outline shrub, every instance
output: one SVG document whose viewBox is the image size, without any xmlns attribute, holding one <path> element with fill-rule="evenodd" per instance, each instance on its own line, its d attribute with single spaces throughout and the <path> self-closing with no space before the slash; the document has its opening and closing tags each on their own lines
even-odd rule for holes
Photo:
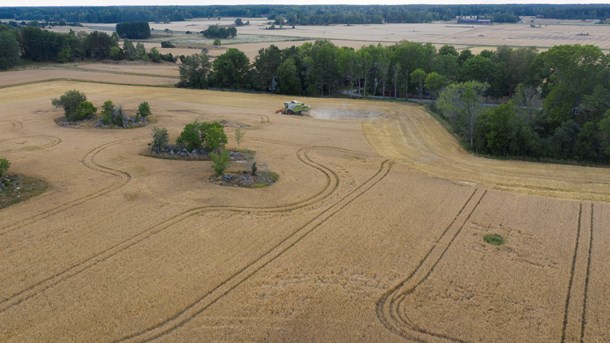
<svg viewBox="0 0 610 343">
<path fill-rule="evenodd" d="M 224 131 L 224 126 L 216 122 L 206 127 L 204 125 L 204 131 L 205 135 L 204 146 L 208 149 L 213 151 L 222 148 L 228 142 L 227 137 Z"/>
<path fill-rule="evenodd" d="M 74 121 L 82 119 L 78 113 L 78 109 L 79 105 L 87 99 L 85 94 L 80 92 L 76 90 L 70 90 L 63 95 L 59 98 L 52 99 L 52 103 L 55 107 L 59 108 L 60 107 L 64 109 L 65 116 L 68 121 Z"/>
<path fill-rule="evenodd" d="M 214 46 L 220 46 L 221 44 L 221 40 L 219 39 L 215 39 L 213 43 Z"/>
<path fill-rule="evenodd" d="M 87 101 L 83 101 L 78 105 L 77 112 L 79 118 L 77 119 L 83 119 L 88 118 L 92 116 L 96 113 L 97 109 L 91 102 Z"/>
<path fill-rule="evenodd" d="M 4 177 L 6 174 L 11 164 L 10 163 L 6 158 L 1 158 L 0 156 L 0 177 Z"/>
<path fill-rule="evenodd" d="M 161 43 L 161 47 L 164 48 L 175 48 L 175 45 L 170 41 L 162 41 Z M 189 32 L 190 31 L 187 31 L 187 35 Z"/>
<path fill-rule="evenodd" d="M 102 113 L 101 111 L 102 117 L 102 122 L 106 125 L 110 125 L 112 122 L 112 118 L 114 110 L 114 105 L 112 101 L 109 100 L 105 102 L 104 103 L 102 107 Z"/>
<path fill-rule="evenodd" d="M 491 245 L 497 245 L 495 246 L 503 245 L 505 242 L 504 238 L 501 235 L 497 234 L 486 234 L 483 239 L 484 239 L 485 242 Z"/>
<path fill-rule="evenodd" d="M 192 123 L 186 124 L 183 130 L 177 140 L 177 144 L 184 146 L 188 150 L 192 151 L 192 150 L 201 148 L 203 143 L 203 136 L 202 138 L 203 133 L 200 129 L 200 123 L 196 121 Z"/>
<path fill-rule="evenodd" d="M 112 122 L 114 125 L 122 127 L 124 123 L 124 115 L 121 106 L 118 106 L 113 109 L 112 118 Z"/>
<path fill-rule="evenodd" d="M 224 174 L 225 170 L 230 166 L 230 157 L 227 151 L 226 150 L 222 150 L 219 154 L 215 153 L 214 152 L 210 153 L 210 159 L 212 160 L 213 164 L 212 166 L 215 172 L 216 176 L 220 176 Z"/>
<path fill-rule="evenodd" d="M 235 133 L 234 131 L 235 140 L 237 144 L 238 150 L 245 134 L 241 129 L 242 128 L 238 128 L 240 127 L 236 128 Z"/>
<path fill-rule="evenodd" d="M 143 118 L 145 118 L 152 114 L 151 113 L 149 102 L 144 101 L 143 102 L 139 104 L 138 109 L 137 116 Z"/>
<path fill-rule="evenodd" d="M 151 150 L 157 153 L 159 153 L 167 146 L 169 139 L 168 130 L 164 128 L 160 128 L 154 127 L 153 130 L 153 140 L 151 144 Z"/>
</svg>

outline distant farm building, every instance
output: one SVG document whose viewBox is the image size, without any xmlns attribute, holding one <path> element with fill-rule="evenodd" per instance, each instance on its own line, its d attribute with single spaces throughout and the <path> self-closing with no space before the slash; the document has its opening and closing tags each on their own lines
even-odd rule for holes
<svg viewBox="0 0 610 343">
<path fill-rule="evenodd" d="M 457 23 L 460 24 L 468 24 L 487 25 L 491 25 L 492 23 L 491 19 L 483 19 L 476 17 L 470 17 L 467 16 L 463 17 L 457 17 Z"/>
</svg>

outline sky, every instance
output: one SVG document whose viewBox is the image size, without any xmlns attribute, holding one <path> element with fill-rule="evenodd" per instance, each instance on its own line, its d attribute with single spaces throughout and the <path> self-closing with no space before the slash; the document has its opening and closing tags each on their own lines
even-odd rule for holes
<svg viewBox="0 0 610 343">
<path fill-rule="evenodd" d="M 128 5 L 229 5 L 252 4 L 298 4 L 302 5 L 313 4 L 350 4 L 354 5 L 371 4 L 403 5 L 410 4 L 515 4 L 519 3 L 538 4 L 542 3 L 551 4 L 585 3 L 598 4 L 610 4 L 610 0 L 526 0 L 522 1 L 506 0 L 377 0 L 281 0 L 104 0 L 81 0 L 77 1 L 71 0 L 0 0 L 0 7 L 13 6 L 105 6 Z"/>
</svg>

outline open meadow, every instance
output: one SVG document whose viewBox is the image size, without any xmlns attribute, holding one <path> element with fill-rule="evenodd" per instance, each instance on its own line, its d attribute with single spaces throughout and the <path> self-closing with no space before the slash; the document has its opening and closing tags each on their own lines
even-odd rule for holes
<svg viewBox="0 0 610 343">
<path fill-rule="evenodd" d="M 609 169 L 486 159 L 466 153 L 450 133 L 418 105 L 394 102 L 319 98 L 302 99 L 312 107 L 311 116 L 287 116 L 274 113 L 288 97 L 273 95 L 179 89 L 164 86 L 175 82 L 176 67 L 167 65 L 79 63 L 0 73 L 0 155 L 12 161 L 11 172 L 44 178 L 49 184 L 48 192 L 0 211 L 0 342 L 201 342 L 281 342 L 292 341 L 337 342 L 575 342 L 610 342 L 610 266 L 610 176 Z M 132 111 L 140 102 L 149 101 L 157 126 L 168 128 L 172 140 L 190 121 L 226 120 L 230 146 L 236 147 L 232 132 L 239 126 L 246 133 L 241 146 L 255 151 L 258 165 L 280 174 L 278 182 L 268 188 L 250 189 L 222 186 L 208 181 L 213 172 L 209 162 L 154 159 L 146 156 L 152 126 L 123 130 L 59 127 L 54 120 L 64 114 L 52 106 L 50 99 L 72 89 L 83 91 L 98 108 L 108 98 Z M 486 234 L 502 234 L 506 244 L 495 247 L 483 241 Z M 244 169 L 238 162 L 231 169 Z"/>
</svg>

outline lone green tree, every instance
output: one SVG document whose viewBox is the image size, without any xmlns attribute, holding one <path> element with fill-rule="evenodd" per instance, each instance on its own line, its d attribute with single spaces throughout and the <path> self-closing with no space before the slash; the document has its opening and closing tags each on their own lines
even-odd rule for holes
<svg viewBox="0 0 610 343">
<path fill-rule="evenodd" d="M 169 136 L 168 131 L 166 128 L 162 128 L 154 127 L 153 130 L 153 140 L 150 147 L 152 151 L 156 153 L 160 153 L 168 144 L 169 140 Z"/>
<path fill-rule="evenodd" d="M 245 132 L 241 130 L 241 129 L 239 126 L 237 129 L 236 127 L 234 134 L 235 140 L 237 144 L 238 149 L 245 135 Z"/>
<path fill-rule="evenodd" d="M 137 117 L 140 118 L 147 118 L 150 114 L 151 116 L 151 111 L 149 103 L 146 101 L 141 102 L 138 107 Z"/>
<path fill-rule="evenodd" d="M 84 119 L 78 111 L 79 105 L 87 100 L 86 95 L 76 90 L 70 90 L 63 95 L 59 98 L 52 99 L 52 103 L 55 107 L 64 109 L 65 116 L 68 121 L 76 121 L 82 119 Z"/>
<path fill-rule="evenodd" d="M 212 152 L 209 156 L 213 163 L 212 166 L 215 172 L 215 176 L 219 176 L 223 175 L 226 170 L 230 165 L 230 157 L 227 151 L 223 150 L 219 153 Z"/>
</svg>

